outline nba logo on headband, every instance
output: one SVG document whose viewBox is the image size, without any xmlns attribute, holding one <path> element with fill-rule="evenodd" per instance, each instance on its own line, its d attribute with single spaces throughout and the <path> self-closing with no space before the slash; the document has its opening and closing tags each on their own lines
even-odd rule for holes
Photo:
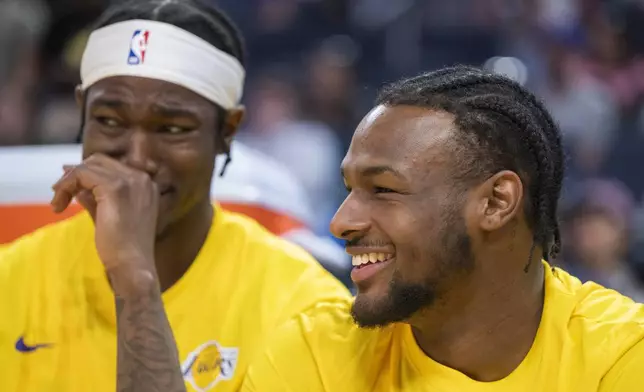
<svg viewBox="0 0 644 392">
<path fill-rule="evenodd" d="M 129 65 L 138 65 L 144 63 L 145 57 L 146 52 L 150 33 L 149 30 L 136 30 L 131 38 L 129 51 L 128 62 Z"/>
<path fill-rule="evenodd" d="M 91 33 L 81 61 L 81 78 L 83 90 L 103 79 L 116 76 L 143 77 L 172 83 L 190 90 L 228 110 L 236 108 L 242 95 L 245 75 L 245 70 L 237 58 L 223 51 L 201 38 L 181 28 L 162 22 L 136 19 L 120 22 L 97 29 Z"/>
</svg>

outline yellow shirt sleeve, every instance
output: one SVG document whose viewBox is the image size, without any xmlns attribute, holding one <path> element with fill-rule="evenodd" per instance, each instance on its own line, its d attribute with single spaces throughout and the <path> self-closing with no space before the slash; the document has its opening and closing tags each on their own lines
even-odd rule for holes
<svg viewBox="0 0 644 392">
<path fill-rule="evenodd" d="M 242 388 L 242 392 L 272 392 L 276 391 L 293 392 L 323 392 L 327 390 L 317 362 L 320 356 L 312 351 L 320 348 L 320 335 L 311 331 L 321 329 L 315 322 L 316 315 L 324 314 L 327 320 L 339 321 L 344 324 L 342 319 L 336 317 L 337 314 L 347 315 L 351 300 L 342 302 L 320 304 L 309 312 L 298 315 L 287 322 L 271 336 L 269 345 L 263 352 L 259 353 L 248 369 Z M 341 363 L 345 360 L 342 353 L 327 352 L 326 361 L 330 360 L 329 355 L 335 357 L 334 361 Z M 330 329 L 323 328 L 330 338 L 337 337 L 342 340 L 332 328 L 332 323 L 327 323 Z"/>
<path fill-rule="evenodd" d="M 272 392 L 276 391 L 291 392 L 299 392 L 303 391 L 314 392 L 324 392 L 325 390 L 319 375 L 316 362 L 301 332 L 295 323 L 287 323 L 281 330 L 272 337 L 269 349 L 259 354 L 249 368 L 242 386 L 242 392 Z M 289 369 L 294 364 L 298 365 Z"/>
<path fill-rule="evenodd" d="M 343 302 L 350 299 L 351 295 L 348 289 L 327 271 L 316 265 L 314 267 L 304 271 L 290 290 L 285 290 L 285 294 L 289 297 L 282 309 L 276 309 L 279 315 L 277 319 L 277 325 L 278 327 L 300 314 L 321 304 Z"/>
<path fill-rule="evenodd" d="M 598 392 L 627 392 L 644 390 L 644 340 L 641 340 L 628 350 L 615 364 L 606 374 L 603 378 Z"/>
</svg>

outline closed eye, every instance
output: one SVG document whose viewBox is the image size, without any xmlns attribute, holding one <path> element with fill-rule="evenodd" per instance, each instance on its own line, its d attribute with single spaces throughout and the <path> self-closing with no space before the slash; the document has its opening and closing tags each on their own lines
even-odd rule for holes
<svg viewBox="0 0 644 392">
<path fill-rule="evenodd" d="M 376 186 L 376 187 L 373 188 L 374 193 L 395 193 L 395 191 L 389 188 L 381 187 Z"/>
</svg>

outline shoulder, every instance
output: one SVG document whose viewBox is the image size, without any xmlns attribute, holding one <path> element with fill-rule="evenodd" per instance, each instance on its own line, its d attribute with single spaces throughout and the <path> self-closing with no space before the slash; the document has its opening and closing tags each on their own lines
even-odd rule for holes
<svg viewBox="0 0 644 392">
<path fill-rule="evenodd" d="M 0 312 L 11 312 L 11 317 L 6 317 L 7 313 L 0 315 L 0 335 L 10 336 L 27 331 L 30 325 L 40 325 L 54 328 L 56 317 L 51 315 L 58 315 L 61 296 L 68 284 L 77 289 L 76 282 L 71 282 L 70 277 L 79 272 L 78 263 L 86 258 L 78 256 L 87 248 L 83 242 L 93 245 L 92 234 L 82 229 L 92 226 L 90 218 L 86 223 L 81 215 L 65 221 L 46 226 L 20 238 L 0 248 Z M 85 242 L 82 238 L 89 238 Z"/>
<path fill-rule="evenodd" d="M 555 269 L 554 276 L 560 283 L 562 288 L 561 292 L 571 300 L 573 305 L 570 313 L 569 328 L 579 329 L 588 334 L 600 334 L 613 339 L 619 336 L 635 334 L 644 337 L 644 305 L 638 303 L 614 290 L 606 288 L 593 282 L 582 283 L 577 279 L 561 270 Z"/>
<path fill-rule="evenodd" d="M 351 301 L 320 304 L 292 318 L 273 334 L 265 351 L 256 357 L 249 369 L 246 383 L 251 387 L 246 390 L 268 391 L 273 390 L 327 390 L 323 387 L 335 388 L 346 384 L 348 379 L 352 385 L 365 385 L 355 390 L 369 390 L 368 377 L 361 377 L 377 372 L 377 367 L 388 361 L 380 357 L 391 355 L 389 348 L 396 335 L 396 326 L 374 329 L 364 329 L 355 325 L 350 313 Z"/>
<path fill-rule="evenodd" d="M 314 266 L 318 266 L 318 264 L 309 253 L 299 246 L 272 233 L 256 221 L 242 214 L 219 209 L 217 213 L 221 214 L 222 224 L 222 230 L 231 241 L 237 242 L 237 246 L 250 256 L 262 256 L 260 257 L 250 257 L 256 260 L 266 263 L 270 263 L 273 259 L 278 259 L 290 268 L 309 268 Z"/>
<path fill-rule="evenodd" d="M 625 352 L 611 368 L 602 379 L 599 392 L 611 392 L 634 391 L 639 389 L 644 383 L 644 372 L 642 372 L 642 365 L 644 362 L 644 340 L 640 340 L 638 343 Z"/>
<path fill-rule="evenodd" d="M 21 274 L 38 275 L 51 272 L 64 263 L 71 267 L 71 259 L 85 247 L 85 240 L 91 240 L 93 233 L 93 227 L 90 217 L 82 213 L 68 219 L 42 227 L 33 232 L 23 236 L 10 243 L 0 247 L 0 280 L 6 276 L 12 280 L 16 280 Z M 64 262 L 61 258 L 65 258 Z"/>
<path fill-rule="evenodd" d="M 583 354 L 589 361 L 589 366 L 594 362 L 597 371 L 605 372 L 627 352 L 637 345 L 642 345 L 644 340 L 644 306 L 617 292 L 592 282 L 583 283 L 560 269 L 553 269 L 553 275 L 559 288 L 560 302 L 570 304 L 566 330 L 569 338 L 578 343 L 585 342 L 586 344 L 577 347 L 583 348 Z"/>
<path fill-rule="evenodd" d="M 298 336 L 301 341 L 306 343 L 308 348 L 318 354 L 322 354 L 326 352 L 346 352 L 346 354 L 369 351 L 369 356 L 373 355 L 377 349 L 383 342 L 388 342 L 393 336 L 397 326 L 393 325 L 381 328 L 361 328 L 355 323 L 351 314 L 352 299 L 331 303 L 322 303 L 294 317 L 285 324 L 282 330 L 282 334 L 287 340 Z"/>
<path fill-rule="evenodd" d="M 270 314 L 276 317 L 276 323 L 280 324 L 289 318 L 321 302 L 330 302 L 351 298 L 348 289 L 301 247 L 271 233 L 255 221 L 243 215 L 219 210 L 221 214 L 220 228 L 222 235 L 226 237 L 226 247 L 236 259 L 235 264 L 247 283 L 242 287 L 238 286 L 237 290 L 248 290 L 248 298 L 256 297 L 257 292 L 264 293 L 256 300 L 262 302 L 258 305 L 270 310 Z"/>
</svg>

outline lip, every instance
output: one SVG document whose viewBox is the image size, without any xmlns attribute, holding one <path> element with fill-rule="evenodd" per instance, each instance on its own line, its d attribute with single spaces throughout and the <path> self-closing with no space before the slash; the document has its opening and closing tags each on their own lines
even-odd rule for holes
<svg viewBox="0 0 644 392">
<path fill-rule="evenodd" d="M 351 278 L 353 282 L 357 285 L 367 281 L 373 279 L 373 277 L 392 264 L 395 259 L 395 255 L 393 257 L 385 261 L 380 262 L 363 266 L 359 268 L 358 267 L 354 267 L 351 272 Z"/>
</svg>

